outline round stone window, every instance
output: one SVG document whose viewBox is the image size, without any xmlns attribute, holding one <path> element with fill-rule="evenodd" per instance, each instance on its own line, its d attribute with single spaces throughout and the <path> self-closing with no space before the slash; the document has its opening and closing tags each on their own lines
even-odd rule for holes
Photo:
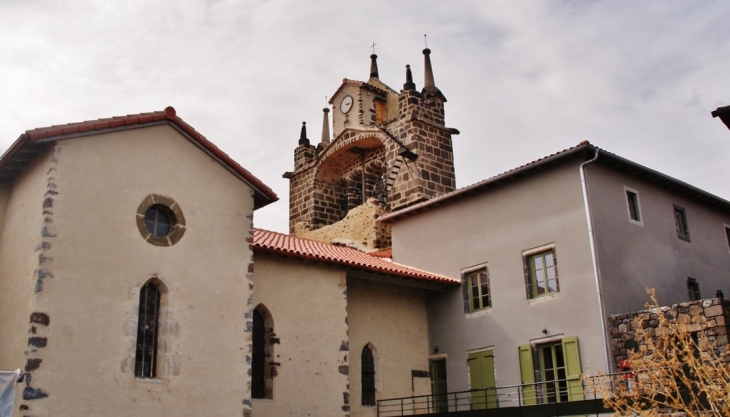
<svg viewBox="0 0 730 417">
<path fill-rule="evenodd" d="M 172 246 L 180 240 L 186 230 L 185 219 L 179 206 L 172 198 L 155 194 L 150 194 L 143 201 L 138 208 L 137 213 L 137 226 L 143 238 L 148 242 L 157 246 Z"/>
</svg>

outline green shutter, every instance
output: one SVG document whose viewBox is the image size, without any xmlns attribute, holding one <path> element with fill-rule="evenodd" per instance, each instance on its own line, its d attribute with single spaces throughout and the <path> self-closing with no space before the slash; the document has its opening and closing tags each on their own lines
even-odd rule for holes
<svg viewBox="0 0 730 417">
<path fill-rule="evenodd" d="M 533 405 L 537 404 L 535 381 L 535 377 L 533 361 L 533 352 L 532 345 L 527 344 L 518 346 L 520 367 L 522 387 L 523 405 Z"/>
<path fill-rule="evenodd" d="M 472 409 L 497 408 L 496 386 L 496 382 L 494 374 L 494 358 L 493 351 L 489 350 L 469 354 L 468 361 L 470 373 L 470 387 L 472 391 Z"/>
<path fill-rule="evenodd" d="M 563 352 L 566 369 L 566 373 L 569 401 L 583 400 L 584 398 L 581 375 L 582 372 L 581 367 L 578 340 L 576 336 L 562 338 Z"/>
</svg>

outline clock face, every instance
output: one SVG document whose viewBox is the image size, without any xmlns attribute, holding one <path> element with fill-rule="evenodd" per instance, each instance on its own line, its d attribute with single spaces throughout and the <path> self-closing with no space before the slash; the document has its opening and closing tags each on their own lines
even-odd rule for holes
<svg viewBox="0 0 730 417">
<path fill-rule="evenodd" d="M 353 105 L 353 100 L 352 96 L 348 95 L 346 95 L 342 100 L 340 105 L 340 109 L 343 114 L 345 114 L 349 112 Z"/>
</svg>

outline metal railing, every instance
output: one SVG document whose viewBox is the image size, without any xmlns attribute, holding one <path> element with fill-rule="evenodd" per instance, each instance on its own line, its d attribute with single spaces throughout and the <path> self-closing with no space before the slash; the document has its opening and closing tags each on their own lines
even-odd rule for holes
<svg viewBox="0 0 730 417">
<path fill-rule="evenodd" d="M 590 400 L 594 402 L 599 399 L 596 395 L 580 377 L 571 379 L 480 389 L 407 397 L 378 400 L 377 405 L 377 416 L 382 417 L 397 417 L 409 415 L 437 414 L 462 411 L 498 409 L 562 403 Z M 566 415 L 593 414 L 593 409 L 589 412 L 578 410 L 573 414 L 569 411 L 565 414 L 550 414 L 554 415 Z M 602 410 L 595 410 L 597 414 Z"/>
</svg>

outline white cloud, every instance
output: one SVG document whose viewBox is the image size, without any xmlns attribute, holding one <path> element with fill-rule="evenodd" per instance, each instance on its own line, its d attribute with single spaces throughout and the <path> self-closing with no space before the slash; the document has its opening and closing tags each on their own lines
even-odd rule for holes
<svg viewBox="0 0 730 417">
<path fill-rule="evenodd" d="M 345 1 L 333 2 L 201 0 L 131 2 L 81 1 L 0 1 L 0 147 L 8 147 L 25 129 L 81 120 L 176 107 L 178 114 L 276 190 L 283 200 L 256 213 L 256 226 L 286 231 L 288 183 L 280 175 L 293 167 L 293 153 L 302 119 L 308 122 L 310 140 L 319 138 L 323 105 L 344 78 L 368 78 L 370 45 L 375 40 L 381 80 L 398 90 L 405 80 L 404 64 L 412 64 L 417 85 L 422 86 L 424 34 L 428 34 L 436 82 L 447 97 L 447 124 L 462 130 L 454 139 L 458 186 L 463 186 L 586 140 L 616 153 L 726 197 L 730 197 L 730 171 L 725 168 L 730 150 L 730 131 L 708 114 L 718 106 L 730 104 L 730 27 L 723 22 L 730 9 L 727 2 L 673 1 L 513 1 Z"/>
</svg>

